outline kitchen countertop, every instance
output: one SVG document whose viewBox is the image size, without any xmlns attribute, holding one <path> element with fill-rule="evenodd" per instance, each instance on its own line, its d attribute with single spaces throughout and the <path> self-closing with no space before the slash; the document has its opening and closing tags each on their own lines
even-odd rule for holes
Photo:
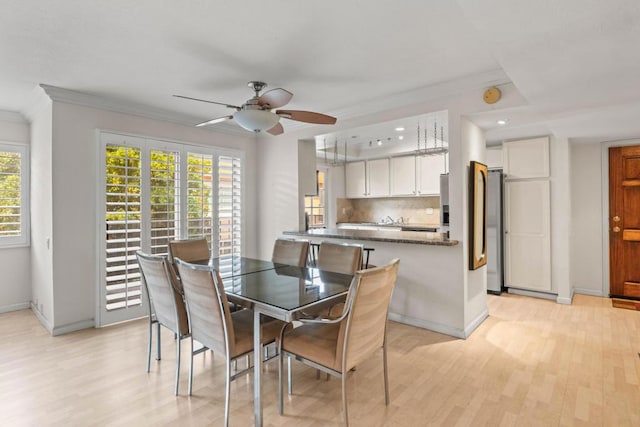
<svg viewBox="0 0 640 427">
<path fill-rule="evenodd" d="M 339 229 L 341 225 L 348 226 L 369 226 L 385 228 L 394 228 L 411 229 L 405 231 L 435 231 L 439 228 L 439 224 L 410 223 L 385 223 L 363 222 L 345 222 L 343 223 L 338 223 L 337 225 Z"/>
<path fill-rule="evenodd" d="M 326 229 L 311 229 L 307 231 L 286 231 L 282 234 L 299 236 L 332 238 L 367 241 L 374 241 L 428 245 L 451 246 L 458 245 L 458 241 L 449 239 L 441 233 L 437 233 L 420 231 L 386 231 L 364 230 L 354 230 L 344 229 L 328 228 Z"/>
</svg>

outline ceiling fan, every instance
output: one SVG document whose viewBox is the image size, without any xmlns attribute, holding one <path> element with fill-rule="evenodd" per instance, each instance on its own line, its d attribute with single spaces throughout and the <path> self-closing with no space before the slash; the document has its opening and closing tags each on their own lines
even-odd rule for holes
<svg viewBox="0 0 640 427">
<path fill-rule="evenodd" d="M 273 135 L 278 135 L 284 133 L 284 128 L 279 122 L 280 118 L 284 118 L 297 121 L 316 124 L 335 124 L 337 119 L 331 116 L 314 112 L 295 110 L 270 110 L 284 106 L 292 99 L 293 94 L 285 89 L 277 88 L 270 90 L 260 96 L 260 91 L 268 85 L 260 81 L 249 81 L 248 86 L 254 90 L 255 95 L 240 106 L 179 95 L 172 95 L 175 97 L 220 105 L 237 110 L 233 114 L 216 118 L 197 124 L 198 127 L 210 125 L 233 119 L 244 129 L 255 132 L 265 131 Z"/>
</svg>

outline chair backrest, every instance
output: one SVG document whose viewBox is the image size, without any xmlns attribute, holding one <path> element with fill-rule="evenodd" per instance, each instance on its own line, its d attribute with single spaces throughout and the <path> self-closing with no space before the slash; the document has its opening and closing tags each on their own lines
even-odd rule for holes
<svg viewBox="0 0 640 427">
<path fill-rule="evenodd" d="M 184 302 L 173 267 L 166 256 L 156 256 L 145 254 L 139 251 L 136 254 L 141 271 L 144 283 L 157 320 L 161 324 L 181 336 L 189 334 L 189 326 L 188 319 Z"/>
<path fill-rule="evenodd" d="M 203 239 L 174 240 L 169 242 L 169 259 L 175 266 L 175 259 L 178 258 L 187 262 L 209 259 L 210 253 L 209 245 L 206 239 L 202 238 Z"/>
<path fill-rule="evenodd" d="M 272 257 L 272 262 L 300 267 L 304 267 L 307 261 L 309 249 L 309 240 L 279 239 L 281 238 L 275 240 Z"/>
<path fill-rule="evenodd" d="M 385 339 L 388 310 L 392 293 L 398 273 L 399 259 L 394 259 L 388 264 L 381 267 L 359 271 L 353 279 L 346 302 L 349 313 L 341 325 L 338 341 L 337 361 L 342 362 L 341 368 L 346 372 L 383 345 Z"/>
<path fill-rule="evenodd" d="M 217 270 L 212 270 L 207 266 L 189 264 L 177 257 L 176 262 L 180 275 L 186 299 L 192 338 L 210 349 L 228 355 L 232 353 L 235 341 L 232 321 L 227 299 L 221 279 Z"/>
<path fill-rule="evenodd" d="M 317 268 L 323 270 L 346 274 L 352 274 L 361 269 L 362 261 L 362 245 L 334 243 L 322 241 L 320 244 L 317 262 Z"/>
</svg>

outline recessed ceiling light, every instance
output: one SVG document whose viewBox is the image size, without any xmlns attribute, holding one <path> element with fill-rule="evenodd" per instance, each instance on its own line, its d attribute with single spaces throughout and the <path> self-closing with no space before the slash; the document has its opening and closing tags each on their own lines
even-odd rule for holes
<svg viewBox="0 0 640 427">
<path fill-rule="evenodd" d="M 403 140 L 405 138 L 403 137 L 405 136 L 402 135 L 398 136 L 399 141 L 400 140 Z"/>
<path fill-rule="evenodd" d="M 403 127 L 397 127 L 396 126 L 395 131 L 401 132 L 405 130 L 405 128 Z"/>
<path fill-rule="evenodd" d="M 503 119 L 499 120 L 498 119 L 497 124 L 503 126 L 501 125 L 506 125 L 507 121 L 508 120 L 501 120 Z"/>
<path fill-rule="evenodd" d="M 380 146 L 382 145 L 382 141 L 378 139 L 377 141 L 377 145 Z"/>
</svg>

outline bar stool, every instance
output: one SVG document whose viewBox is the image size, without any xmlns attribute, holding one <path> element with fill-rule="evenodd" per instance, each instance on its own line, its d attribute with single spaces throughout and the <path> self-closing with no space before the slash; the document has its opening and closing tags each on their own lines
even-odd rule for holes
<svg viewBox="0 0 640 427">
<path fill-rule="evenodd" d="M 370 268 L 369 263 L 369 256 L 371 251 L 375 251 L 375 248 L 368 247 L 364 247 L 363 250 L 365 253 L 365 258 L 363 264 L 363 269 L 367 269 Z M 371 265 L 371 268 L 376 267 L 373 265 Z"/>
<path fill-rule="evenodd" d="M 311 242 L 310 245 L 309 258 L 310 266 L 315 267 L 317 264 L 317 259 L 319 251 L 320 244 L 319 243 L 315 243 Z"/>
</svg>

